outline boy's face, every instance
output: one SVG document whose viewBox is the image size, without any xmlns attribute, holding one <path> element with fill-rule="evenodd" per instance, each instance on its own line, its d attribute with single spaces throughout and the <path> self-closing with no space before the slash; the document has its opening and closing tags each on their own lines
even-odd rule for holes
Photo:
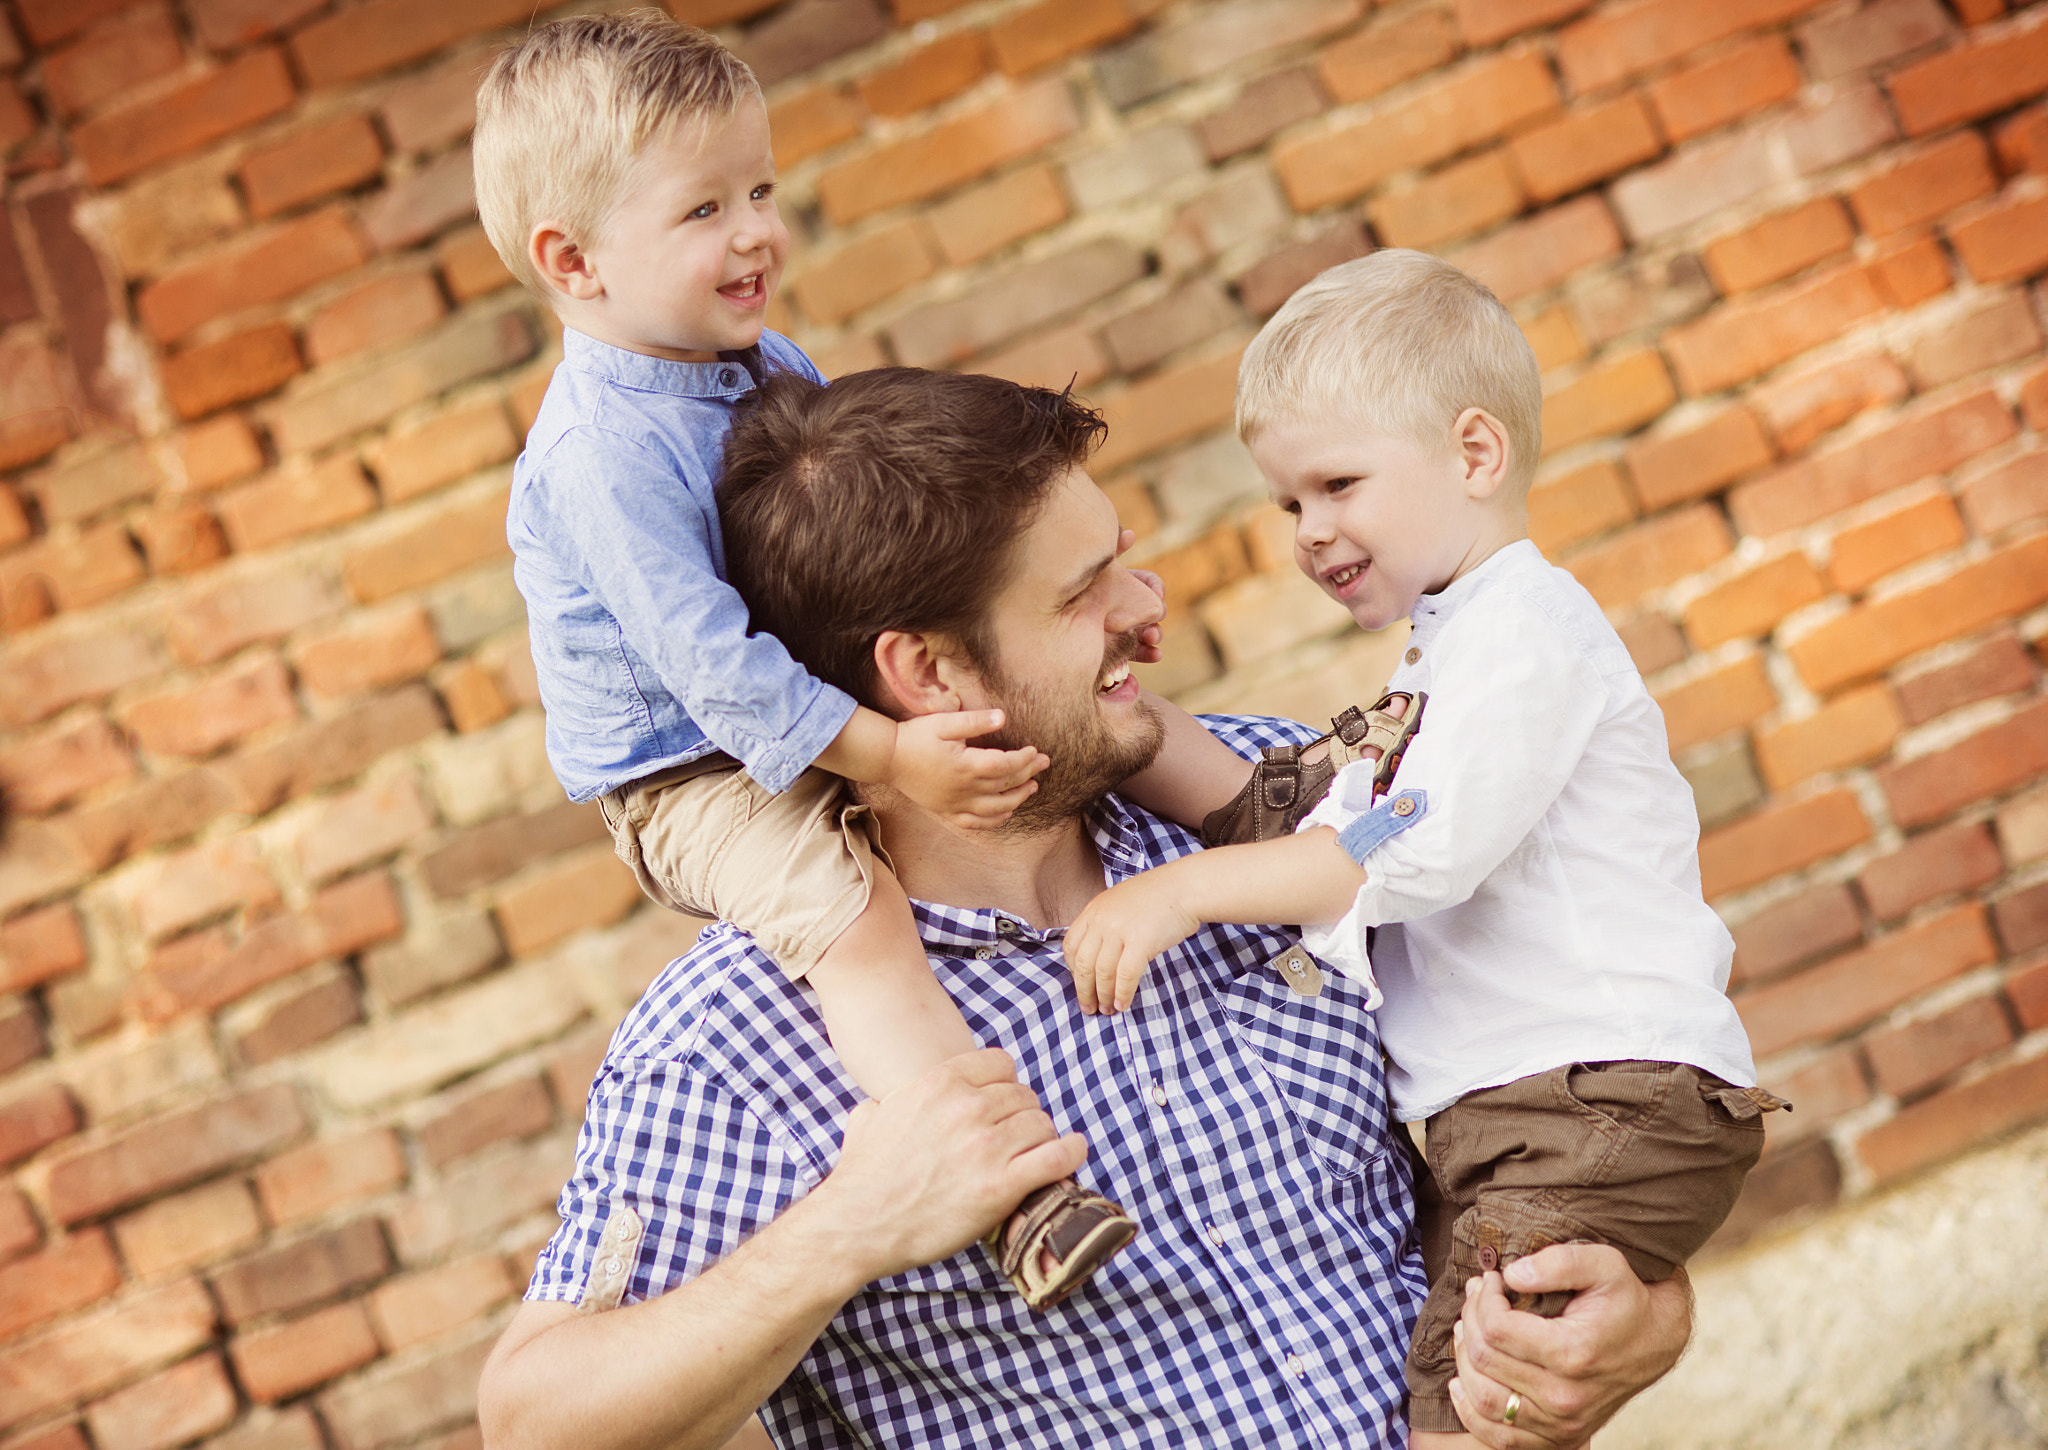
<svg viewBox="0 0 2048 1450">
<path fill-rule="evenodd" d="M 647 146 L 634 163 L 626 194 L 608 222 L 603 242 L 587 251 L 603 291 L 572 320 L 581 329 L 631 351 L 683 361 L 714 361 L 718 351 L 743 349 L 759 341 L 768 304 L 785 262 L 790 240 L 773 198 L 775 171 L 765 107 L 750 98 L 730 117 L 695 125 L 685 122 Z"/>
<path fill-rule="evenodd" d="M 1468 490 L 1468 463 L 1448 435 L 1438 451 L 1346 421 L 1292 420 L 1270 425 L 1255 435 L 1249 450 L 1268 484 L 1272 500 L 1295 519 L 1296 564 L 1365 629 L 1377 630 L 1408 616 L 1419 596 L 1440 590 L 1466 568 L 1484 523 Z"/>
</svg>

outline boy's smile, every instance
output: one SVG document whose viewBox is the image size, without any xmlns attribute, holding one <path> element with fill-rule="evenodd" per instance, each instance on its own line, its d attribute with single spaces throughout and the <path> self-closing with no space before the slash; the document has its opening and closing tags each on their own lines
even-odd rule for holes
<svg viewBox="0 0 2048 1450">
<path fill-rule="evenodd" d="M 765 107 L 750 99 L 729 117 L 682 124 L 647 144 L 633 163 L 624 198 L 606 222 L 601 241 L 583 249 L 592 284 L 588 295 L 576 296 L 563 320 L 602 340 L 633 351 L 681 361 L 714 361 L 719 352 L 743 349 L 760 341 L 767 305 L 783 269 L 790 241 L 773 196 L 775 172 Z"/>
</svg>

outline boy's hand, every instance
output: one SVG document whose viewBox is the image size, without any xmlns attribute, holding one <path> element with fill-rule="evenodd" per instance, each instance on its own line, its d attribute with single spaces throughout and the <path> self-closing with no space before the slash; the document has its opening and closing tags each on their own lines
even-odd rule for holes
<svg viewBox="0 0 2048 1450">
<path fill-rule="evenodd" d="M 1050 764 L 1050 758 L 1032 746 L 1006 751 L 970 746 L 964 742 L 999 730 L 1004 718 L 1000 709 L 929 714 L 897 723 L 894 756 L 885 782 L 956 828 L 992 828 L 1003 824 L 1024 800 L 1038 789 L 1033 778 Z"/>
<path fill-rule="evenodd" d="M 1184 904 L 1170 867 L 1145 872 L 1099 894 L 1080 913 L 1065 936 L 1064 950 L 1083 1011 L 1091 1014 L 1127 1010 L 1133 1002 L 1140 979 L 1153 958 L 1177 945 L 1201 926 L 1201 919 Z"/>
<path fill-rule="evenodd" d="M 1140 635 L 1140 648 L 1133 661 L 1142 664 L 1159 663 L 1163 658 L 1163 625 L 1155 623 L 1144 627 Z M 1147 569 L 1132 567 L 1130 573 L 1154 592 L 1165 603 L 1165 585 L 1161 576 Z M 1119 556 L 1132 546 L 1136 539 L 1135 530 L 1125 529 L 1120 532 L 1117 550 Z"/>
</svg>

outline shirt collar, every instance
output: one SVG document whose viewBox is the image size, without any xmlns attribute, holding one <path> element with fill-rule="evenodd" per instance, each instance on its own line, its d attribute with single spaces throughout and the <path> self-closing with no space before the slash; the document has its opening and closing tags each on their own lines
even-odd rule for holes
<svg viewBox="0 0 2048 1450">
<path fill-rule="evenodd" d="M 1414 633 L 1426 636 L 1441 628 L 1461 608 L 1491 583 L 1534 565 L 1542 567 L 1547 565 L 1533 542 L 1525 538 L 1505 546 L 1437 593 L 1421 596 L 1410 614 Z"/>
<path fill-rule="evenodd" d="M 563 330 L 564 362 L 571 367 L 628 388 L 683 397 L 733 399 L 754 391 L 754 382 L 746 366 L 735 356 L 721 355 L 721 361 L 709 363 L 680 362 L 630 351 L 597 339 L 570 327 Z"/>
</svg>

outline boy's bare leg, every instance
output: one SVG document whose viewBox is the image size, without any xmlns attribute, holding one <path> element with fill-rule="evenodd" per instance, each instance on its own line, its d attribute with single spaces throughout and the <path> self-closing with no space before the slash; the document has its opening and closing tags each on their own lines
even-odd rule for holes
<svg viewBox="0 0 2048 1450">
<path fill-rule="evenodd" d="M 867 907 L 818 960 L 806 976 L 818 996 L 828 1035 L 850 1075 L 871 1098 L 880 1098 L 945 1060 L 979 1048 L 957 1007 L 936 978 L 923 949 L 907 899 L 892 873 L 876 870 Z"/>
<path fill-rule="evenodd" d="M 1485 1450 L 1483 1443 L 1468 1432 L 1433 1432 L 1411 1431 L 1410 1442 L 1411 1450 Z"/>
</svg>

